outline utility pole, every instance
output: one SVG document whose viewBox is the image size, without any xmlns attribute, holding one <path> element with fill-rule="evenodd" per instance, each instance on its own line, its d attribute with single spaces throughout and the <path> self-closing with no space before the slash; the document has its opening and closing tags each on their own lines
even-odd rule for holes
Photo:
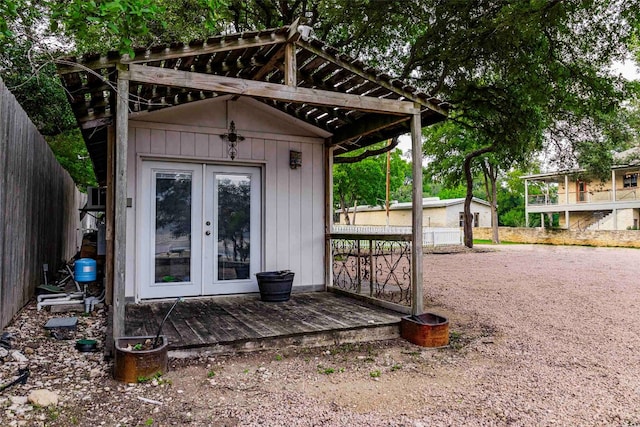
<svg viewBox="0 0 640 427">
<path fill-rule="evenodd" d="M 389 227 L 390 223 L 389 215 L 390 207 L 390 156 L 391 154 L 389 149 L 386 154 L 387 158 L 386 167 L 386 207 L 385 205 L 386 213 L 386 226 Z M 391 145 L 392 140 L 389 138 L 387 146 Z"/>
</svg>

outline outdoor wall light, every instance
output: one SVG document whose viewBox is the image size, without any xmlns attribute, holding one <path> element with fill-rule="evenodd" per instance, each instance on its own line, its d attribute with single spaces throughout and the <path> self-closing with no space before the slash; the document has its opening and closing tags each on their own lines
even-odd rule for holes
<svg viewBox="0 0 640 427">
<path fill-rule="evenodd" d="M 237 155 L 237 143 L 246 139 L 237 133 L 234 121 L 231 121 L 229 128 L 228 133 L 220 135 L 222 139 L 227 141 L 228 145 L 228 154 L 232 161 Z"/>
<path fill-rule="evenodd" d="M 290 150 L 290 168 L 292 169 L 296 169 L 302 166 L 302 161 L 301 152 L 297 151 Z"/>
</svg>

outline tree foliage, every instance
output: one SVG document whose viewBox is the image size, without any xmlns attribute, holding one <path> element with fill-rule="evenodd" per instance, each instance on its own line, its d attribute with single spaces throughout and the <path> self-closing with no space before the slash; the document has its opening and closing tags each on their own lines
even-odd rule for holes
<svg viewBox="0 0 640 427">
<path fill-rule="evenodd" d="M 375 205 L 384 205 L 386 194 L 386 154 L 366 158 L 356 163 L 335 164 L 333 169 L 334 193 L 334 199 L 347 218 L 349 218 L 347 209 L 358 204 Z M 411 174 L 411 165 L 403 159 L 401 150 L 397 149 L 390 152 L 390 190 L 392 194 L 408 184 Z M 349 154 L 353 156 L 358 156 L 363 149 Z"/>
<path fill-rule="evenodd" d="M 82 192 L 87 186 L 97 186 L 94 170 L 81 134 L 78 129 L 72 129 L 56 135 L 45 137 L 48 143 L 55 155 L 57 160 L 64 169 L 68 171 L 71 177 Z"/>
<path fill-rule="evenodd" d="M 545 138 L 556 137 L 565 145 L 561 153 L 571 153 L 563 160 L 590 159 L 598 146 L 600 153 L 606 153 L 606 141 L 612 140 L 611 127 L 630 88 L 624 81 L 606 71 L 613 60 L 623 58 L 628 45 L 638 30 L 637 2 L 601 1 L 544 1 L 516 2 L 505 0 L 456 0 L 446 1 L 402 1 L 402 7 L 390 1 L 376 3 L 376 10 L 347 15 L 353 18 L 339 30 L 343 34 L 359 34 L 359 40 L 352 49 L 364 49 L 369 56 L 378 58 L 402 78 L 408 78 L 429 93 L 453 104 L 449 123 L 443 124 L 435 146 L 446 153 L 438 158 L 438 167 L 447 172 L 458 164 L 458 178 L 473 179 L 472 167 L 483 154 L 492 153 L 503 169 L 508 169 L 514 161 L 527 158 L 542 148 Z M 403 46 L 391 59 L 388 54 L 389 45 L 380 35 L 371 35 L 365 27 L 385 28 L 388 23 L 397 24 L 395 44 Z M 465 244 L 471 245 L 471 219 L 468 211 L 465 223 Z M 413 11 L 410 18 L 401 18 L 407 10 Z M 381 9 L 385 14 L 384 22 L 379 22 Z M 599 164 L 606 163 L 606 155 L 601 158 Z M 467 191 L 468 203 L 472 194 Z M 359 6 L 368 2 L 354 2 Z M 460 169 L 466 163 L 469 167 Z"/>
<path fill-rule="evenodd" d="M 9 27 L 11 20 L 15 18 L 18 14 L 18 9 L 22 5 L 20 0 L 6 0 L 0 3 L 0 43 L 4 44 L 12 37 L 12 33 Z"/>
<path fill-rule="evenodd" d="M 606 72 L 612 60 L 625 58 L 629 47 L 637 48 L 639 21 L 638 0 L 539 0 L 516 2 L 509 0 L 191 0 L 37 0 L 27 3 L 22 0 L 6 0 L 0 4 L 0 38 L 14 37 L 19 43 L 0 44 L 3 56 L 7 45 L 16 46 L 24 53 L 10 56 L 27 58 L 26 64 L 32 64 L 34 48 L 26 41 L 44 38 L 35 22 L 50 22 L 55 35 L 65 38 L 65 44 L 81 52 L 116 48 L 132 54 L 132 46 L 202 38 L 216 33 L 252 30 L 292 23 L 298 16 L 313 27 L 318 37 L 394 76 L 409 80 L 421 89 L 451 104 L 450 124 L 446 126 L 437 140 L 448 155 L 439 156 L 442 169 L 462 177 L 463 170 L 458 167 L 468 155 L 470 168 L 477 166 L 476 151 L 489 152 L 503 170 L 508 170 L 514 162 L 544 148 L 554 154 L 552 160 L 565 166 L 576 162 L 606 170 L 609 150 L 628 137 L 628 127 L 618 125 L 621 101 L 635 88 Z M 39 93 L 43 79 L 36 80 L 37 86 L 24 86 L 23 100 L 42 99 Z M 50 133 L 65 131 L 67 123 L 35 118 L 39 126 L 52 126 Z M 33 117 L 46 113 L 35 102 L 26 108 Z M 52 116 L 64 119 L 65 115 L 54 111 Z M 26 12 L 40 17 L 25 19 Z"/>
</svg>

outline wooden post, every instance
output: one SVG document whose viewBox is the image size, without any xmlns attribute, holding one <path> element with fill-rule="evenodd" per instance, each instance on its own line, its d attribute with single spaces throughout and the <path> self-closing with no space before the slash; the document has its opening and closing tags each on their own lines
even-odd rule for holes
<svg viewBox="0 0 640 427">
<path fill-rule="evenodd" d="M 332 256 L 332 248 L 330 236 L 333 226 L 333 175 L 332 171 L 333 165 L 333 148 L 329 147 L 328 142 L 324 147 L 325 163 L 325 263 L 325 289 L 333 285 L 332 281 L 333 277 L 332 265 L 333 261 Z"/>
<path fill-rule="evenodd" d="M 421 117 L 420 112 L 412 115 L 411 122 L 412 152 L 413 182 L 412 225 L 412 254 L 411 258 L 412 286 L 412 304 L 411 311 L 412 315 L 419 315 L 423 313 L 423 265 L 422 237 L 423 225 L 422 170 L 422 150 L 421 127 Z"/>
<path fill-rule="evenodd" d="M 115 130 L 113 125 L 108 127 L 107 146 L 107 175 L 106 179 L 107 193 L 106 204 L 105 208 L 106 236 L 105 273 L 106 278 L 105 291 L 105 302 L 108 306 L 113 304 L 114 262 L 114 180 L 115 138 Z"/>
<path fill-rule="evenodd" d="M 285 75 L 285 79 L 284 83 L 288 86 L 297 86 L 297 78 L 296 74 L 297 70 L 296 57 L 296 45 L 291 42 L 285 44 L 285 55 L 284 60 L 285 64 L 284 71 Z"/>
<path fill-rule="evenodd" d="M 129 81 L 124 79 L 119 76 L 117 84 L 116 137 L 115 146 L 115 183 L 114 202 L 115 212 L 114 235 L 114 292 L 113 301 L 114 305 L 113 316 L 113 330 L 114 340 L 125 335 L 125 284 L 126 252 L 126 225 L 127 169 L 128 121 L 128 111 Z M 126 66 L 119 66 L 119 74 L 126 70 Z"/>
<path fill-rule="evenodd" d="M 385 199 L 386 221 L 386 226 L 389 227 L 390 223 L 389 216 L 390 212 L 390 159 L 391 151 L 389 150 L 386 154 L 386 192 Z M 389 139 L 387 146 L 391 145 L 392 141 L 393 140 Z"/>
</svg>

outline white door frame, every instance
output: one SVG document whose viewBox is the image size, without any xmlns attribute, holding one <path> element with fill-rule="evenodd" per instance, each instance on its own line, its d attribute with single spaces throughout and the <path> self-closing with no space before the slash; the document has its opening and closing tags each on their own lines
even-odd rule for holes
<svg viewBox="0 0 640 427">
<path fill-rule="evenodd" d="M 204 239 L 202 253 L 203 271 L 202 275 L 203 281 L 202 295 L 212 295 L 257 292 L 258 287 L 255 275 L 261 268 L 262 229 L 261 225 L 261 169 L 257 167 L 245 166 L 205 165 L 203 199 L 204 203 L 203 232 Z M 217 210 L 219 205 L 216 176 L 229 176 L 248 177 L 250 181 L 250 204 L 249 277 L 245 279 L 220 279 L 217 267 L 219 255 L 219 240 L 218 236 L 219 224 Z"/>
<path fill-rule="evenodd" d="M 138 230 L 137 239 L 140 243 L 139 262 L 137 267 L 140 271 L 138 290 L 140 298 L 165 298 L 177 296 L 192 296 L 199 295 L 201 291 L 201 245 L 198 238 L 202 234 L 200 217 L 202 209 L 202 193 L 197 183 L 202 181 L 202 165 L 189 163 L 142 161 L 140 188 L 147 191 L 140 191 L 139 220 L 136 229 Z M 155 234 L 156 213 L 155 208 L 156 186 L 156 175 L 163 172 L 170 173 L 186 173 L 191 174 L 192 204 L 191 217 L 190 280 L 177 282 L 155 282 Z"/>
<path fill-rule="evenodd" d="M 258 166 L 238 166 L 153 160 L 142 160 L 140 168 L 136 222 L 137 257 L 136 276 L 136 291 L 138 299 L 167 298 L 182 296 L 197 296 L 254 292 L 258 291 L 255 273 L 261 270 L 262 262 L 262 168 Z M 163 172 L 174 173 L 190 173 L 192 178 L 192 191 L 190 281 L 155 283 L 155 215 L 156 175 Z M 236 280 L 218 280 L 216 259 L 218 254 L 217 246 L 217 194 L 215 177 L 219 174 L 249 176 L 251 180 L 250 225 L 250 271 L 248 279 Z M 211 223 L 208 227 L 206 221 Z"/>
</svg>

